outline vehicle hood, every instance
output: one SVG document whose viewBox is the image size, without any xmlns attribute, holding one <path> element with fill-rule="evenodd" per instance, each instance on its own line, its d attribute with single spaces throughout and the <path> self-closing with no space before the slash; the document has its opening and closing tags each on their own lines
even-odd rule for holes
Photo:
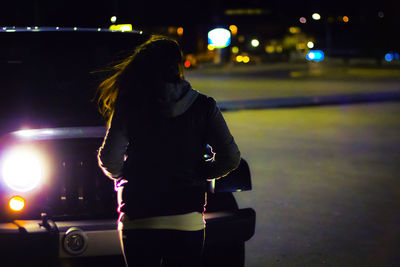
<svg viewBox="0 0 400 267">
<path fill-rule="evenodd" d="M 14 131 L 2 136 L 0 139 L 0 144 L 3 143 L 19 141 L 34 141 L 43 140 L 66 139 L 71 139 L 94 138 L 104 138 L 106 131 L 106 126 L 89 126 L 87 127 L 74 127 L 52 128 L 29 129 Z"/>
</svg>

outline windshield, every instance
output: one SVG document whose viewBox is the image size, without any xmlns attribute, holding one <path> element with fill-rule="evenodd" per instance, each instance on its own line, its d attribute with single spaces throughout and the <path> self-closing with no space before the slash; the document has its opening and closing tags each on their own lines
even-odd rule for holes
<svg viewBox="0 0 400 267">
<path fill-rule="evenodd" d="M 0 86 L 2 97 L 2 102 L 0 108 L 0 121 L 1 125 L 0 134 L 23 128 L 58 127 L 73 126 L 91 126 L 105 124 L 98 113 L 96 103 L 94 99 L 96 87 L 105 73 L 92 73 L 100 69 L 104 69 L 107 65 L 129 54 L 145 37 L 139 34 L 115 32 L 102 32 L 57 31 L 53 32 L 0 32 Z"/>
</svg>

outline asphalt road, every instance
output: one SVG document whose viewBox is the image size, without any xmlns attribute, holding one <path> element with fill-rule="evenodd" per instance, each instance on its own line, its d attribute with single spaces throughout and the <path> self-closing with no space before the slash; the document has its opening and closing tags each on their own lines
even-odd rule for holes
<svg viewBox="0 0 400 267">
<path fill-rule="evenodd" d="M 400 92 L 400 66 L 388 66 L 379 68 L 374 66 L 346 66 L 335 64 L 327 64 L 323 63 L 319 64 L 300 64 L 276 63 L 278 64 L 246 66 L 228 66 L 221 68 L 204 68 L 185 72 L 186 77 L 195 89 L 201 92 L 212 96 L 218 101 L 245 100 L 253 99 L 302 97 L 313 96 L 321 96 L 347 94 L 355 94 L 389 92 Z"/>
<path fill-rule="evenodd" d="M 242 152 L 242 156 L 248 160 L 252 173 L 253 191 L 236 193 L 240 207 L 253 207 L 257 213 L 256 235 L 246 244 L 246 265 L 251 267 L 256 266 L 398 266 L 400 259 L 400 175 L 400 103 L 371 103 L 354 105 L 248 111 L 229 112 L 223 113 Z"/>
</svg>

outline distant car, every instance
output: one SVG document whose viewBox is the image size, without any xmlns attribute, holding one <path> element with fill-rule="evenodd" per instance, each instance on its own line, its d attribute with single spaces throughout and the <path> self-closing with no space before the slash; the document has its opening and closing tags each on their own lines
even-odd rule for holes
<svg viewBox="0 0 400 267">
<path fill-rule="evenodd" d="M 117 229 L 116 195 L 113 182 L 104 175 L 97 164 L 97 152 L 106 130 L 93 102 L 95 88 L 104 73 L 96 70 L 108 68 L 106 64 L 127 54 L 147 37 L 139 32 L 113 32 L 101 29 L 89 29 L 29 28 L 0 28 L 0 74 L 2 93 L 0 141 L 0 250 L 3 256 L 1 266 L 99 266 L 124 264 Z M 244 243 L 253 236 L 255 227 L 255 211 L 250 208 L 239 209 L 232 192 L 251 190 L 250 169 L 243 158 L 239 168 L 216 182 L 210 182 L 207 195 L 205 259 L 205 266 L 244 266 L 245 251 Z M 211 156 L 205 147 L 205 160 Z"/>
</svg>

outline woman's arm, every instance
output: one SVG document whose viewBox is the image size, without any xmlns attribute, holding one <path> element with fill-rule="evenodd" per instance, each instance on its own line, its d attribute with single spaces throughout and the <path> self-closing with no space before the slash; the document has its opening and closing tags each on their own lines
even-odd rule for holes
<svg viewBox="0 0 400 267">
<path fill-rule="evenodd" d="M 210 98 L 210 106 L 207 118 L 207 143 L 211 146 L 214 153 L 215 153 L 213 162 L 205 167 L 205 172 L 204 174 L 206 179 L 217 179 L 227 175 L 230 172 L 238 167 L 241 159 L 239 148 L 230 132 L 221 112 L 217 106 L 214 98 Z"/>
<path fill-rule="evenodd" d="M 129 142 L 126 132 L 126 129 L 120 118 L 119 114 L 115 112 L 111 120 L 110 126 L 108 129 L 102 145 L 99 149 L 97 157 L 99 165 L 103 171 L 109 178 L 116 179 L 121 178 L 124 164 L 126 151 L 128 146 Z"/>
</svg>

